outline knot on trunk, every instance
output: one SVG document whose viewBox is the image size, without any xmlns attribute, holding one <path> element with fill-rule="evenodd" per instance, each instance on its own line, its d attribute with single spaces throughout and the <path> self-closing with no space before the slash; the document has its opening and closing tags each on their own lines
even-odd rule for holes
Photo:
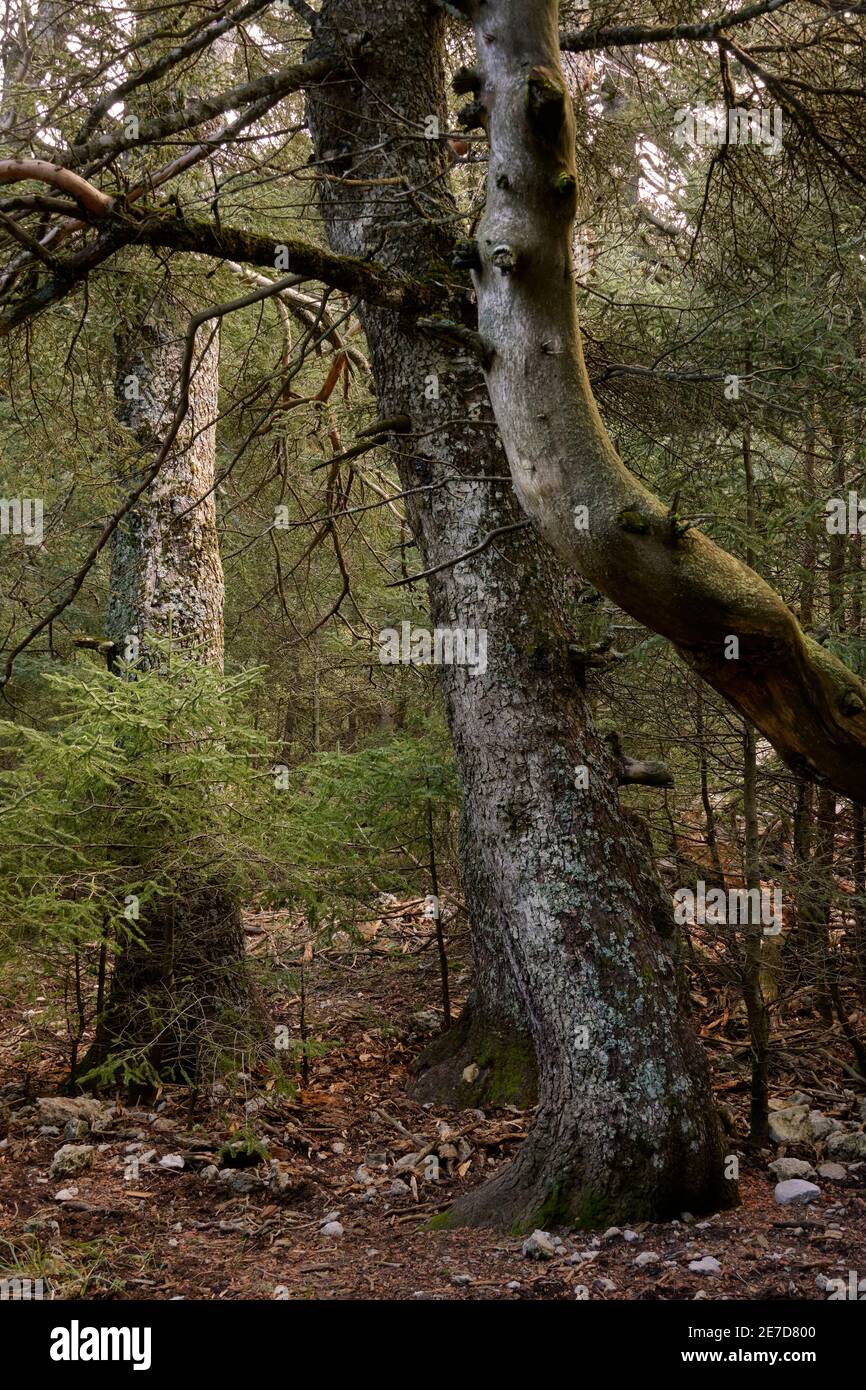
<svg viewBox="0 0 866 1390">
<path fill-rule="evenodd" d="M 518 262 L 518 254 L 513 247 L 505 244 L 495 246 L 491 254 L 491 263 L 505 276 L 515 273 Z"/>
<path fill-rule="evenodd" d="M 526 85 L 526 109 L 530 125 L 535 136 L 547 143 L 554 143 L 560 135 L 564 122 L 566 106 L 566 94 L 558 73 L 553 67 L 537 66 L 530 71 Z"/>
</svg>

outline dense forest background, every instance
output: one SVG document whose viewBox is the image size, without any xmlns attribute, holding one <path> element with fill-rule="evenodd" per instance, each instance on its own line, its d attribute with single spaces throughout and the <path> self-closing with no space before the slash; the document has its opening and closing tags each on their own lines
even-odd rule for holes
<svg viewBox="0 0 866 1390">
<path fill-rule="evenodd" d="M 575 1296 L 691 1298 L 702 1279 L 741 1280 L 733 1296 L 820 1296 L 862 1245 L 866 1167 L 866 829 L 862 804 L 768 739 L 694 662 L 542 540 L 518 507 L 470 320 L 483 269 L 475 256 L 491 161 L 469 5 L 333 3 L 118 4 L 6 0 L 2 28 L 0 255 L 0 1007 L 3 1013 L 0 1180 L 6 1273 L 97 1296 L 304 1296 L 311 1248 L 339 1249 L 323 1292 L 439 1296 Z M 726 19 L 702 2 L 558 7 L 563 81 L 575 108 L 573 282 L 589 383 L 618 456 L 667 509 L 673 545 L 701 531 L 768 582 L 814 645 L 866 677 L 864 609 L 864 122 L 866 47 L 861 6 L 774 0 Z M 776 1180 L 818 1182 L 815 1212 L 838 1234 L 839 1253 L 754 1255 L 776 1210 L 766 1165 L 782 1160 Z M 227 1223 L 287 1247 L 267 1276 L 217 1259 L 202 1293 L 204 1227 Z M 682 891 L 762 891 L 773 915 L 755 922 L 696 909 Z M 775 111 L 781 140 L 720 138 L 711 111 Z M 423 644 L 438 629 L 485 634 L 484 661 L 441 664 Z M 405 1274 L 364 1272 L 360 1250 L 411 1238 Z M 635 1133 L 658 1124 L 661 1180 L 644 1175 Z M 143 1255 L 168 1215 L 185 1231 L 152 1267 Z M 568 1244 L 522 1246 L 534 1229 L 596 1231 Z M 677 1076 L 702 1162 L 684 1160 Z M 626 933 L 601 964 L 583 937 Z M 21 1190 L 23 1172 L 45 1167 L 54 1188 Z M 461 1221 L 511 1232 L 496 1255 L 490 1231 L 466 1236 Z M 692 1208 L 721 1215 L 695 1245 Z M 107 1201 L 127 1212 L 108 1237 L 98 1216 Z M 535 1147 L 515 1180 L 502 1177 L 522 1142 Z M 602 1070 L 580 1071 L 586 1046 L 603 1051 Z M 684 140 L 686 114 L 707 119 Z"/>
</svg>

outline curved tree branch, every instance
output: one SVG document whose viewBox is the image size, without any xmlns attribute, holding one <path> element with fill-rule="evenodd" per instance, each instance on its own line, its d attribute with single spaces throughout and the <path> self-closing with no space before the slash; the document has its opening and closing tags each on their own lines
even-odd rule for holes
<svg viewBox="0 0 866 1390">
<path fill-rule="evenodd" d="M 102 218 L 112 209 L 113 199 L 99 190 L 85 179 L 66 168 L 41 159 L 0 159 L 0 183 L 10 183 L 32 180 L 48 184 L 71 196 L 91 217 Z"/>
<path fill-rule="evenodd" d="M 688 663 L 769 738 L 786 761 L 821 778 L 854 800 L 866 801 L 866 685 L 829 652 L 805 634 L 784 602 L 759 575 L 696 529 L 673 525 L 670 510 L 630 472 L 617 454 L 600 417 L 583 360 L 571 260 L 571 238 L 576 205 L 575 126 L 560 62 L 557 0 L 490 0 L 475 6 L 476 38 L 491 148 L 486 209 L 478 234 L 479 268 L 473 272 L 479 303 L 479 332 L 492 355 L 485 376 L 521 504 L 560 557 L 642 624 L 668 638 Z"/>
</svg>

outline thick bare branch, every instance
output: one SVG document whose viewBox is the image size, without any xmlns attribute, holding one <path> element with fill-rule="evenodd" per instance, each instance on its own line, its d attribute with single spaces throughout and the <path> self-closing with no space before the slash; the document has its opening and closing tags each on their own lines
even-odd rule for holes
<svg viewBox="0 0 866 1390">
<path fill-rule="evenodd" d="M 790 609 L 759 575 L 697 530 L 671 527 L 669 509 L 625 467 L 605 430 L 587 377 L 577 316 L 570 248 L 577 193 L 574 119 L 559 61 L 557 0 L 539 0 L 529 8 L 519 0 L 488 0 L 476 15 L 476 37 L 491 148 L 486 210 L 477 236 L 482 265 L 473 272 L 479 303 L 479 330 L 492 355 L 485 375 L 521 504 L 558 554 L 596 587 L 643 624 L 668 638 L 692 667 L 766 735 L 789 764 L 818 776 L 855 801 L 866 800 L 866 685 L 828 651 L 804 634 Z"/>
<path fill-rule="evenodd" d="M 416 280 L 360 258 L 339 255 L 292 237 L 279 242 L 262 234 L 181 216 L 176 210 L 146 210 L 134 217 L 107 199 L 111 215 L 100 215 L 100 237 L 60 264 L 58 272 L 0 313 L 0 338 L 67 296 L 90 272 L 115 255 L 122 248 L 133 244 L 197 254 L 273 270 L 277 264 L 290 267 L 301 278 L 315 280 L 382 306 L 417 315 L 460 304 L 465 294 L 461 287 L 440 282 Z M 59 170 L 88 189 L 98 192 L 69 171 Z M 37 177 L 29 172 L 21 177 Z M 42 162 L 26 161 L 29 166 Z"/>
<path fill-rule="evenodd" d="M 112 198 L 99 190 L 86 180 L 68 169 L 42 159 L 0 159 L 0 183 L 11 183 L 32 180 L 48 184 L 71 196 L 91 217 L 102 218 L 109 212 L 113 204 Z"/>
</svg>

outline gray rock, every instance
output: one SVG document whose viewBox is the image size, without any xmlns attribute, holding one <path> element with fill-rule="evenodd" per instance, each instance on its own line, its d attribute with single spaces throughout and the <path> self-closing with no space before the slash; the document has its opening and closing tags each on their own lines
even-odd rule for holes
<svg viewBox="0 0 866 1390">
<path fill-rule="evenodd" d="M 208 1182 L 216 1181 L 219 1179 L 220 1171 L 215 1164 L 209 1164 L 201 1171 L 200 1176 L 203 1181 Z"/>
<path fill-rule="evenodd" d="M 866 1159 L 866 1133 L 859 1131 L 841 1131 L 831 1135 L 828 1139 L 826 1148 L 828 1156 L 832 1159 L 854 1161 Z"/>
<path fill-rule="evenodd" d="M 457 1274 L 452 1276 L 450 1280 L 451 1284 L 457 1287 L 465 1287 L 471 1284 L 472 1280 L 471 1276 L 467 1274 Z"/>
<path fill-rule="evenodd" d="M 62 1129 L 71 1120 L 83 1120 L 89 1127 L 101 1120 L 105 1120 L 109 1117 L 110 1109 L 94 1098 L 90 1097 L 43 1097 L 35 1100 L 40 1124 L 57 1126 Z"/>
<path fill-rule="evenodd" d="M 809 1108 L 806 1104 L 769 1112 L 769 1135 L 774 1144 L 811 1144 L 811 1136 L 808 1122 Z"/>
<path fill-rule="evenodd" d="M 24 1232 L 38 1235 L 44 1241 L 52 1241 L 60 1236 L 60 1227 L 57 1221 L 48 1217 L 34 1216 L 25 1221 L 22 1228 Z"/>
<path fill-rule="evenodd" d="M 435 1032 L 442 1028 L 442 1015 L 435 1009 L 420 1010 L 412 1015 L 411 1023 L 414 1032 Z"/>
<path fill-rule="evenodd" d="M 721 1274 L 721 1266 L 718 1260 L 710 1256 L 705 1257 L 691 1261 L 688 1267 L 690 1271 L 701 1274 L 716 1275 Z"/>
<path fill-rule="evenodd" d="M 184 1168 L 185 1164 L 182 1156 L 175 1154 L 166 1154 L 159 1159 L 158 1166 L 163 1169 L 180 1170 Z"/>
<path fill-rule="evenodd" d="M 253 1169 L 222 1169 L 219 1174 L 219 1182 L 235 1194 L 242 1195 L 261 1190 L 265 1185 L 263 1180 Z"/>
<path fill-rule="evenodd" d="M 395 1179 L 390 1183 L 389 1192 L 392 1195 L 405 1195 L 409 1194 L 411 1190 L 407 1183 L 399 1179 Z"/>
<path fill-rule="evenodd" d="M 548 1233 L 542 1230 L 537 1230 L 522 1244 L 522 1253 L 524 1257 L 539 1260 L 548 1260 L 554 1258 L 556 1252 L 556 1248 L 552 1239 Z"/>
<path fill-rule="evenodd" d="M 817 1171 L 819 1176 L 828 1181 L 836 1183 L 845 1183 L 848 1179 L 848 1174 L 846 1169 L 843 1165 L 833 1162 L 825 1162 L 820 1164 Z"/>
<path fill-rule="evenodd" d="M 660 1257 L 658 1253 L 653 1251 L 644 1251 L 635 1258 L 634 1263 L 637 1267 L 643 1268 L 660 1264 Z"/>
<path fill-rule="evenodd" d="M 269 1163 L 269 1170 L 266 1183 L 271 1192 L 282 1193 L 288 1190 L 293 1184 L 294 1180 L 292 1171 L 279 1160 L 271 1159 Z"/>
<path fill-rule="evenodd" d="M 54 1200 L 60 1202 L 70 1201 L 78 1196 L 79 1192 L 79 1188 L 74 1185 L 67 1188 L 60 1189 L 54 1195 Z"/>
<path fill-rule="evenodd" d="M 807 1118 L 808 1128 L 813 1141 L 819 1141 L 825 1138 L 838 1127 L 838 1122 L 824 1115 L 820 1111 L 811 1110 Z"/>
<path fill-rule="evenodd" d="M 769 1171 L 775 1178 L 777 1182 L 798 1178 L 810 1178 L 815 1176 L 815 1171 L 812 1165 L 801 1159 L 785 1157 L 769 1163 Z"/>
<path fill-rule="evenodd" d="M 599 1277 L 593 1281 L 593 1288 L 599 1292 L 616 1292 L 617 1286 L 612 1279 L 605 1277 Z"/>
<path fill-rule="evenodd" d="M 570 1265 L 577 1265 L 588 1264 L 597 1258 L 599 1254 L 599 1250 L 589 1249 L 585 1249 L 572 1253 L 568 1258 L 567 1263 Z"/>
<path fill-rule="evenodd" d="M 786 1181 L 779 1182 L 775 1188 L 774 1195 L 776 1203 L 781 1206 L 793 1204 L 807 1204 L 817 1199 L 821 1195 L 820 1188 L 814 1184 L 801 1179 L 791 1179 Z"/>
<path fill-rule="evenodd" d="M 68 1142 L 73 1143 L 86 1138 L 90 1131 L 90 1125 L 88 1121 L 81 1117 L 72 1117 L 66 1123 L 64 1127 L 63 1134 L 64 1139 Z"/>
<path fill-rule="evenodd" d="M 338 1238 L 344 1236 L 344 1229 L 342 1225 L 339 1221 L 333 1220 L 324 1223 L 320 1228 L 319 1234 L 331 1238 Z"/>
<path fill-rule="evenodd" d="M 608 1243 L 622 1236 L 621 1228 L 614 1226 L 607 1229 L 601 1237 L 602 1243 Z"/>
<path fill-rule="evenodd" d="M 57 1150 L 53 1158 L 49 1172 L 49 1178 L 65 1178 L 74 1177 L 92 1167 L 95 1149 L 90 1145 L 80 1145 L 66 1144 Z"/>
</svg>

